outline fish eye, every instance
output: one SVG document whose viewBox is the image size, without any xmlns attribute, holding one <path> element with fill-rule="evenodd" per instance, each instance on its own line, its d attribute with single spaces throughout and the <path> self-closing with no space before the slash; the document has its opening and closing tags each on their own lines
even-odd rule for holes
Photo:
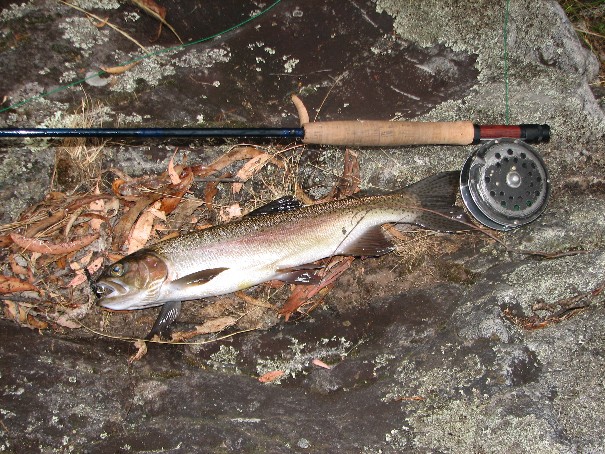
<svg viewBox="0 0 605 454">
<path fill-rule="evenodd" d="M 117 264 L 112 265 L 110 269 L 110 274 L 115 277 L 121 277 L 124 273 L 125 269 L 123 264 L 119 263 L 115 263 Z"/>
</svg>

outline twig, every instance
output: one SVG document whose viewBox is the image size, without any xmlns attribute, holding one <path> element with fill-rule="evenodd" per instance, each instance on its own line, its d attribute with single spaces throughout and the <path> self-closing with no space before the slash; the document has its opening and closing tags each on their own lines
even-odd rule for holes
<svg viewBox="0 0 605 454">
<path fill-rule="evenodd" d="M 104 19 L 77 6 L 63 0 L 58 0 L 59 2 L 64 4 L 89 16 L 94 18 L 107 25 L 119 33 L 138 46 L 146 53 L 148 53 L 147 48 L 140 43 L 130 35 L 111 23 Z"/>
<path fill-rule="evenodd" d="M 335 81 L 326 94 L 317 110 L 314 120 L 315 121 L 317 121 L 317 119 L 322 108 L 332 91 L 340 81 L 343 78 L 348 75 L 348 71 L 346 71 L 337 77 Z"/>
<path fill-rule="evenodd" d="M 32 304 L 42 304 L 47 301 L 41 299 L 21 296 L 9 295 L 0 295 L 0 300 L 25 303 Z"/>
<path fill-rule="evenodd" d="M 514 324 L 526 330 L 533 330 L 545 328 L 553 324 L 557 324 L 578 314 L 590 308 L 593 301 L 589 301 L 602 293 L 605 289 L 605 280 L 593 289 L 568 298 L 563 299 L 551 304 L 547 304 L 543 302 L 535 304 L 532 308 L 533 311 L 544 310 L 554 312 L 546 317 L 532 316 L 522 316 L 514 314 L 510 308 L 504 308 L 502 312 L 505 318 Z M 556 305 L 562 308 L 554 313 Z M 582 300 L 587 300 L 584 304 L 579 304 Z"/>
<path fill-rule="evenodd" d="M 591 251 L 581 250 L 558 252 L 551 252 L 553 253 L 542 251 L 520 250 L 511 249 L 507 248 L 507 251 L 510 252 L 522 254 L 527 255 L 536 256 L 547 259 L 554 259 L 564 257 L 590 253 Z"/>
<path fill-rule="evenodd" d="M 600 34 L 595 32 L 593 32 L 583 29 L 577 27 L 573 28 L 578 32 L 605 39 L 605 35 Z"/>
</svg>

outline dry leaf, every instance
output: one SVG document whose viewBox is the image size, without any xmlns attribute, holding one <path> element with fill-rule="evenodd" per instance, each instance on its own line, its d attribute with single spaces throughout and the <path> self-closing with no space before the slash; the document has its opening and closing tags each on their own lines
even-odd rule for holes
<svg viewBox="0 0 605 454">
<path fill-rule="evenodd" d="M 213 201 L 218 192 L 218 181 L 214 181 L 206 184 L 204 192 L 204 202 L 208 210 L 213 210 Z"/>
<path fill-rule="evenodd" d="M 10 236 L 14 243 L 25 250 L 46 254 L 52 254 L 59 255 L 77 251 L 90 244 L 100 237 L 98 233 L 82 237 L 73 241 L 55 244 L 33 238 L 29 238 L 16 233 L 11 233 Z"/>
<path fill-rule="evenodd" d="M 321 283 L 314 285 L 295 285 L 293 290 L 288 299 L 279 311 L 279 315 L 284 315 L 286 321 L 288 321 L 290 316 L 301 306 L 324 289 L 329 289 L 338 277 L 348 269 L 353 261 L 355 257 L 338 257 L 333 259 L 329 265 L 318 272 L 322 277 Z"/>
<path fill-rule="evenodd" d="M 268 372 L 259 377 L 258 380 L 262 383 L 266 383 L 274 381 L 278 379 L 283 376 L 285 372 L 280 370 L 276 370 L 274 371 Z"/>
<path fill-rule="evenodd" d="M 127 183 L 124 179 L 122 179 L 118 178 L 112 182 L 112 190 L 116 196 L 122 197 L 125 194 L 122 194 L 121 187 Z"/>
<path fill-rule="evenodd" d="M 105 200 L 101 199 L 97 199 L 99 200 L 94 201 L 89 204 L 89 210 L 94 213 L 105 214 L 107 213 Z M 93 218 L 90 222 L 91 228 L 95 231 L 99 231 L 103 222 L 105 222 L 101 219 Z M 97 189 L 98 192 L 98 186 Z M 116 200 L 118 199 L 113 199 Z"/>
<path fill-rule="evenodd" d="M 153 208 L 158 210 L 160 206 L 160 202 L 156 201 L 152 206 L 146 209 L 141 215 L 132 229 L 126 243 L 127 253 L 130 254 L 144 247 L 151 235 L 155 216 L 153 212 L 149 208 Z"/>
<path fill-rule="evenodd" d="M 138 349 L 137 353 L 133 355 L 129 358 L 128 362 L 131 363 L 135 361 L 139 361 L 142 357 L 146 355 L 147 351 L 147 343 L 143 340 L 139 339 L 134 342 L 134 346 Z"/>
<path fill-rule="evenodd" d="M 17 321 L 18 319 L 18 306 L 16 302 L 12 301 L 5 301 L 7 300 L 3 301 L 4 305 L 4 315 L 7 319 L 11 319 Z"/>
<path fill-rule="evenodd" d="M 29 291 L 40 291 L 37 287 L 32 284 L 28 282 L 15 277 L 9 277 L 0 275 L 0 294 L 4 294 L 11 293 Z"/>
<path fill-rule="evenodd" d="M 31 274 L 31 271 L 24 267 L 18 264 L 15 258 L 15 255 L 11 255 L 9 259 L 10 267 L 11 265 L 11 270 L 14 275 L 27 275 Z"/>
<path fill-rule="evenodd" d="M 72 329 L 76 329 L 81 327 L 80 323 L 77 322 L 70 318 L 68 314 L 63 314 L 54 322 L 57 323 L 57 324 L 66 328 Z"/>
<path fill-rule="evenodd" d="M 26 320 L 27 320 L 27 324 L 32 328 L 41 330 L 46 329 L 48 328 L 48 324 L 47 322 L 36 319 L 33 315 L 29 314 L 28 313 Z"/>
<path fill-rule="evenodd" d="M 76 220 L 77 220 L 84 210 L 84 209 L 85 208 L 81 207 L 75 211 L 71 214 L 64 229 L 64 237 L 68 237 L 72 227 Z"/>
<path fill-rule="evenodd" d="M 66 210 L 59 210 L 50 216 L 39 221 L 31 225 L 25 232 L 25 236 L 32 237 L 41 232 L 46 230 L 50 227 L 60 222 L 67 214 Z"/>
<path fill-rule="evenodd" d="M 220 210 L 219 217 L 222 222 L 227 222 L 242 216 L 242 212 L 239 203 L 235 203 L 230 206 L 226 208 Z"/>
<path fill-rule="evenodd" d="M 229 316 L 225 316 L 223 317 L 219 317 L 205 322 L 201 325 L 196 327 L 196 332 L 199 334 L 206 334 L 220 332 L 227 328 L 227 327 L 232 326 L 237 322 L 236 318 Z"/>
<path fill-rule="evenodd" d="M 174 162 L 174 158 L 178 150 L 178 148 L 176 148 L 169 162 L 168 169 L 168 173 L 172 184 L 174 185 L 178 185 L 181 181 L 181 179 L 179 175 L 175 170 Z"/>
<path fill-rule="evenodd" d="M 76 271 L 76 275 L 68 285 L 68 287 L 74 287 L 83 283 L 87 281 L 87 277 L 81 269 Z M 87 269 L 90 275 L 94 275 L 102 266 L 104 262 L 104 257 L 99 257 L 89 265 Z"/>
<path fill-rule="evenodd" d="M 13 242 L 9 235 L 3 235 L 1 236 L 0 237 L 0 247 L 6 247 L 10 246 Z"/>
<path fill-rule="evenodd" d="M 242 291 L 237 291 L 239 292 L 235 292 L 235 295 L 247 303 L 253 305 L 260 307 L 263 307 L 269 309 L 276 310 L 276 309 L 273 305 L 269 303 L 253 297 L 247 294 Z"/>
<path fill-rule="evenodd" d="M 94 252 L 94 251 L 91 250 L 80 259 L 81 260 L 75 261 L 70 263 L 70 268 L 75 271 L 81 270 L 86 266 L 87 266 L 91 259 Z"/>
<path fill-rule="evenodd" d="M 171 214 L 169 225 L 172 229 L 176 230 L 180 230 L 183 225 L 188 224 L 195 223 L 193 215 L 196 209 L 203 205 L 203 201 L 195 199 L 184 198 L 174 211 Z"/>
<path fill-rule="evenodd" d="M 245 182 L 249 179 L 263 167 L 272 157 L 269 153 L 263 153 L 251 159 L 237 172 L 236 177 L 243 182 Z M 236 194 L 243 188 L 243 183 L 234 183 L 232 189 L 234 194 Z"/>
<path fill-rule="evenodd" d="M 197 176 L 206 177 L 223 169 L 233 163 L 237 161 L 250 159 L 263 154 L 266 154 L 262 151 L 250 146 L 236 146 L 220 157 L 208 166 L 204 166 L 194 167 L 194 172 Z"/>
<path fill-rule="evenodd" d="M 102 71 L 109 74 L 114 75 L 118 75 L 123 73 L 131 69 L 135 66 L 139 64 L 142 60 L 138 60 L 131 63 L 124 65 L 111 67 L 107 67 L 101 66 Z"/>
<path fill-rule="evenodd" d="M 319 367 L 321 367 L 327 369 L 332 369 L 332 366 L 327 365 L 327 364 L 322 361 L 318 359 L 313 359 L 311 363 Z"/>
<path fill-rule="evenodd" d="M 344 158 L 344 165 L 343 172 L 337 184 L 335 185 L 327 196 L 313 203 L 323 203 L 352 196 L 354 194 L 359 191 L 359 185 L 361 181 L 360 172 L 360 168 L 357 154 L 346 148 Z"/>
<path fill-rule="evenodd" d="M 161 22 L 158 31 L 156 39 L 158 39 L 161 33 L 162 28 L 162 24 L 169 28 L 181 43 L 184 43 L 174 28 L 165 20 L 166 14 L 166 8 L 159 5 L 152 0 L 133 0 L 133 2 L 140 7 L 146 12 Z"/>
<path fill-rule="evenodd" d="M 167 214 L 172 213 L 180 203 L 183 197 L 189 189 L 194 179 L 194 174 L 191 168 L 187 166 L 183 171 L 180 183 L 166 189 L 165 192 L 169 195 L 161 200 L 161 211 Z"/>
<path fill-rule="evenodd" d="M 123 215 L 115 226 L 112 244 L 112 248 L 118 251 L 131 231 L 135 222 L 141 213 L 142 211 L 162 197 L 162 194 L 153 193 L 138 199 L 134 206 L 131 206 L 127 213 Z"/>
</svg>

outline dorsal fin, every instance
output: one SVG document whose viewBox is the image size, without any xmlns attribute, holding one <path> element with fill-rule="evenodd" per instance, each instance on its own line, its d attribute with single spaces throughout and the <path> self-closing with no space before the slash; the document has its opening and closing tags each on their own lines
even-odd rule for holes
<svg viewBox="0 0 605 454">
<path fill-rule="evenodd" d="M 259 207 L 252 211 L 247 214 L 247 216 L 259 216 L 276 213 L 292 211 L 300 208 L 303 206 L 302 202 L 291 195 L 288 195 L 272 201 L 264 205 Z"/>
</svg>

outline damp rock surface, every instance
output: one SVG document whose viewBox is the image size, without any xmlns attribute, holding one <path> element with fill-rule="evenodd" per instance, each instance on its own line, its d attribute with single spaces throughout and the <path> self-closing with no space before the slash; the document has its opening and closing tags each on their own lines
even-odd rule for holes
<svg viewBox="0 0 605 454">
<path fill-rule="evenodd" d="M 0 449 L 4 452 L 357 452 L 361 453 L 440 452 L 546 453 L 603 452 L 605 350 L 605 240 L 603 234 L 605 144 L 605 115 L 590 89 L 599 68 L 595 56 L 583 48 L 558 3 L 548 0 L 511 2 L 508 26 L 508 106 L 511 123 L 549 123 L 554 133 L 550 143 L 536 146 L 551 174 L 552 195 L 546 213 L 531 225 L 497 237 L 502 243 L 439 237 L 444 250 L 454 241 L 464 245 L 434 257 L 427 251 L 423 267 L 413 270 L 402 255 L 356 261 L 314 312 L 294 322 L 272 321 L 269 327 L 205 345 L 152 345 L 141 361 L 127 362 L 136 351 L 131 343 L 103 337 L 86 330 L 30 330 L 0 319 Z M 186 44 L 220 32 L 216 38 L 178 50 L 179 39 L 165 26 L 158 38 L 158 22 L 128 2 L 81 1 L 76 4 L 120 27 L 145 48 L 56 1 L 7 2 L 0 15 L 0 99 L 2 107 L 27 101 L 18 107 L 0 112 L 0 127 L 67 126 L 85 98 L 103 104 L 97 120 L 105 126 L 298 126 L 298 120 L 289 95 L 299 93 L 314 120 L 383 119 L 504 123 L 506 107 L 502 39 L 504 11 L 499 2 L 449 2 L 434 0 L 411 5 L 403 0 L 282 3 L 230 33 L 222 31 L 257 14 L 268 3 L 227 1 L 210 5 L 166 0 L 167 20 Z M 57 142 L 41 140 L 18 141 L 0 141 L 0 217 L 5 224 L 52 189 Z M 358 149 L 364 190 L 393 190 L 441 170 L 460 169 L 472 147 L 417 146 L 394 149 Z M 164 171 L 176 145 L 169 141 L 107 144 L 103 164 L 136 175 Z M 313 158 L 301 161 L 300 178 L 321 193 L 341 170 L 342 147 L 306 147 Z M 157 54 L 104 84 L 81 84 L 72 89 L 56 90 L 101 68 L 121 66 L 149 51 Z M 226 151 L 231 143 L 179 142 L 194 163 L 205 164 Z M 283 372 L 274 382 L 260 383 L 259 377 L 274 370 Z"/>
</svg>

